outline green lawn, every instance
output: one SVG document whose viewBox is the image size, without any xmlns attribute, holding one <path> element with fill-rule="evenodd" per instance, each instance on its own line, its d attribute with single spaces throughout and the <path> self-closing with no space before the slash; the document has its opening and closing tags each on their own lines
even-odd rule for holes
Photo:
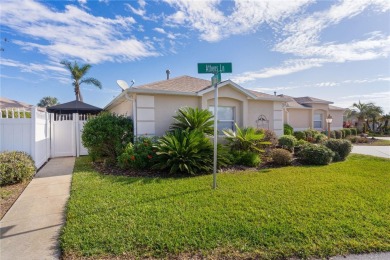
<svg viewBox="0 0 390 260">
<path fill-rule="evenodd" d="M 212 258 L 226 257 L 235 258 L 254 257 L 258 258 L 323 257 L 339 254 L 371 252 L 378 251 L 390 251 L 390 160 L 352 154 L 347 161 L 319 167 L 292 167 L 264 170 L 253 172 L 223 173 L 218 175 L 218 190 L 211 190 L 212 175 L 189 178 L 139 178 L 108 176 L 101 175 L 91 169 L 88 157 L 78 158 L 75 166 L 70 200 L 68 205 L 67 222 L 60 239 L 65 258 L 84 256 L 107 257 L 115 255 L 121 257 L 169 257 L 208 256 Z"/>
</svg>

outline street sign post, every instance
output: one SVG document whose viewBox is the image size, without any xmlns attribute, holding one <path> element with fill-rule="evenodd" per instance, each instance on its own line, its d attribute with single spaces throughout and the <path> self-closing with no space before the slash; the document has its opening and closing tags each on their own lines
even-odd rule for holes
<svg viewBox="0 0 390 260">
<path fill-rule="evenodd" d="M 221 82 L 221 73 L 232 73 L 232 63 L 198 63 L 198 73 L 210 73 L 214 74 L 211 79 L 212 85 L 214 85 L 215 90 L 214 93 L 214 150 L 213 185 L 213 189 L 216 189 L 216 183 L 217 163 L 217 149 L 218 139 L 217 141 L 218 135 L 218 124 L 217 126 L 218 120 L 218 83 Z"/>
</svg>

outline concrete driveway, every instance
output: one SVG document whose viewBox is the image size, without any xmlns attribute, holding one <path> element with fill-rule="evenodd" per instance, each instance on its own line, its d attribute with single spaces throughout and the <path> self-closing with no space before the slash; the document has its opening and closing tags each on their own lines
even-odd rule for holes
<svg viewBox="0 0 390 260">
<path fill-rule="evenodd" d="M 0 222 L 1 235 L 0 242 L 0 259 L 4 260 L 19 259 L 17 260 L 30 259 L 59 259 L 60 253 L 58 242 L 60 231 L 65 222 L 65 209 L 70 193 L 71 182 L 75 159 L 76 158 L 58 158 L 52 159 L 39 171 L 14 204 Z"/>
<path fill-rule="evenodd" d="M 368 155 L 386 158 L 390 159 L 390 146 L 359 146 L 353 145 L 352 149 L 352 153 Z"/>
</svg>

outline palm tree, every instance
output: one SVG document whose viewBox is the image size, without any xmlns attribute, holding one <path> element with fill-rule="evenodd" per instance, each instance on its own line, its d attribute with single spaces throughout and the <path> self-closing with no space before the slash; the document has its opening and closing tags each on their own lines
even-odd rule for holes
<svg viewBox="0 0 390 260">
<path fill-rule="evenodd" d="M 47 96 L 41 99 L 37 105 L 39 107 L 45 107 L 43 108 L 56 105 L 61 104 L 57 101 L 59 100 L 55 97 Z"/>
<path fill-rule="evenodd" d="M 73 65 L 69 62 L 65 60 L 60 62 L 70 71 L 73 80 L 74 91 L 76 96 L 76 100 L 83 101 L 83 99 L 80 90 L 80 86 L 82 83 L 94 85 L 100 89 L 102 88 L 100 81 L 94 78 L 86 78 L 82 79 L 87 73 L 91 67 L 91 65 L 90 64 L 86 64 L 81 66 L 78 65 L 76 61 L 75 61 Z"/>
<path fill-rule="evenodd" d="M 358 120 L 357 124 L 357 128 L 361 133 L 363 130 L 363 128 L 365 120 L 367 117 L 367 113 L 369 106 L 373 103 L 361 103 L 360 99 L 358 103 L 353 103 L 352 107 L 353 107 L 351 112 L 350 115 L 351 116 L 355 116 Z"/>
<path fill-rule="evenodd" d="M 206 109 L 202 109 L 187 107 L 179 109 L 176 116 L 173 117 L 174 121 L 170 128 L 173 130 L 177 129 L 181 129 L 197 130 L 202 132 L 206 134 L 213 134 L 213 116 L 211 112 Z"/>
<path fill-rule="evenodd" d="M 367 112 L 367 116 L 372 119 L 372 128 L 371 130 L 375 132 L 376 128 L 375 130 L 376 119 L 380 117 L 383 113 L 383 111 L 382 107 L 378 106 L 372 103 L 369 103 L 368 105 Z"/>
</svg>

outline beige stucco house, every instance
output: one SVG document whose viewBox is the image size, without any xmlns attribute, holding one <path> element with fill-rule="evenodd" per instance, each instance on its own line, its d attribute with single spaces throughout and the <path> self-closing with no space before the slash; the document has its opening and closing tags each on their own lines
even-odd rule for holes
<svg viewBox="0 0 390 260">
<path fill-rule="evenodd" d="M 212 87 L 210 81 L 188 76 L 183 76 L 156 82 L 136 87 L 129 88 L 124 91 L 105 107 L 105 109 L 115 113 L 129 116 L 133 118 L 135 128 L 135 132 L 137 136 L 146 134 L 160 136 L 164 134 L 168 129 L 173 120 L 173 117 L 180 108 L 185 107 L 196 107 L 213 111 L 214 99 L 214 87 Z M 218 84 L 219 119 L 218 128 L 234 128 L 234 122 L 241 126 L 250 126 L 269 129 L 275 131 L 278 136 L 283 135 L 283 104 L 289 99 L 282 97 L 276 96 L 245 89 L 230 80 L 226 80 Z"/>
<path fill-rule="evenodd" d="M 331 130 L 338 130 L 343 128 L 343 116 L 346 109 L 334 106 L 332 106 L 333 102 L 320 99 L 312 97 L 301 97 L 295 98 L 290 96 L 282 95 L 278 96 L 289 99 L 284 106 L 284 121 L 293 127 L 295 132 L 296 131 L 304 130 L 309 128 L 319 130 L 327 130 L 326 116 L 331 115 L 333 119 L 331 125 Z"/>
<path fill-rule="evenodd" d="M 234 122 L 241 126 L 249 126 L 273 130 L 278 136 L 283 135 L 283 124 L 287 122 L 298 130 L 310 128 L 324 128 L 324 121 L 329 112 L 334 118 L 333 128 L 342 127 L 343 110 L 329 106 L 330 102 L 317 99 L 306 102 L 302 100 L 302 104 L 291 97 L 271 95 L 243 88 L 229 79 L 218 84 L 218 105 L 219 109 L 218 116 L 218 129 L 224 129 L 229 128 L 234 129 Z M 214 99 L 214 89 L 209 80 L 200 79 L 188 76 L 182 76 L 126 89 L 104 108 L 109 111 L 117 114 L 126 115 L 132 118 L 134 122 L 134 131 L 137 136 L 146 135 L 162 136 L 169 128 L 178 110 L 183 107 L 195 107 L 203 109 L 210 109 L 213 113 Z M 314 122 L 320 114 L 321 124 Z"/>
</svg>

